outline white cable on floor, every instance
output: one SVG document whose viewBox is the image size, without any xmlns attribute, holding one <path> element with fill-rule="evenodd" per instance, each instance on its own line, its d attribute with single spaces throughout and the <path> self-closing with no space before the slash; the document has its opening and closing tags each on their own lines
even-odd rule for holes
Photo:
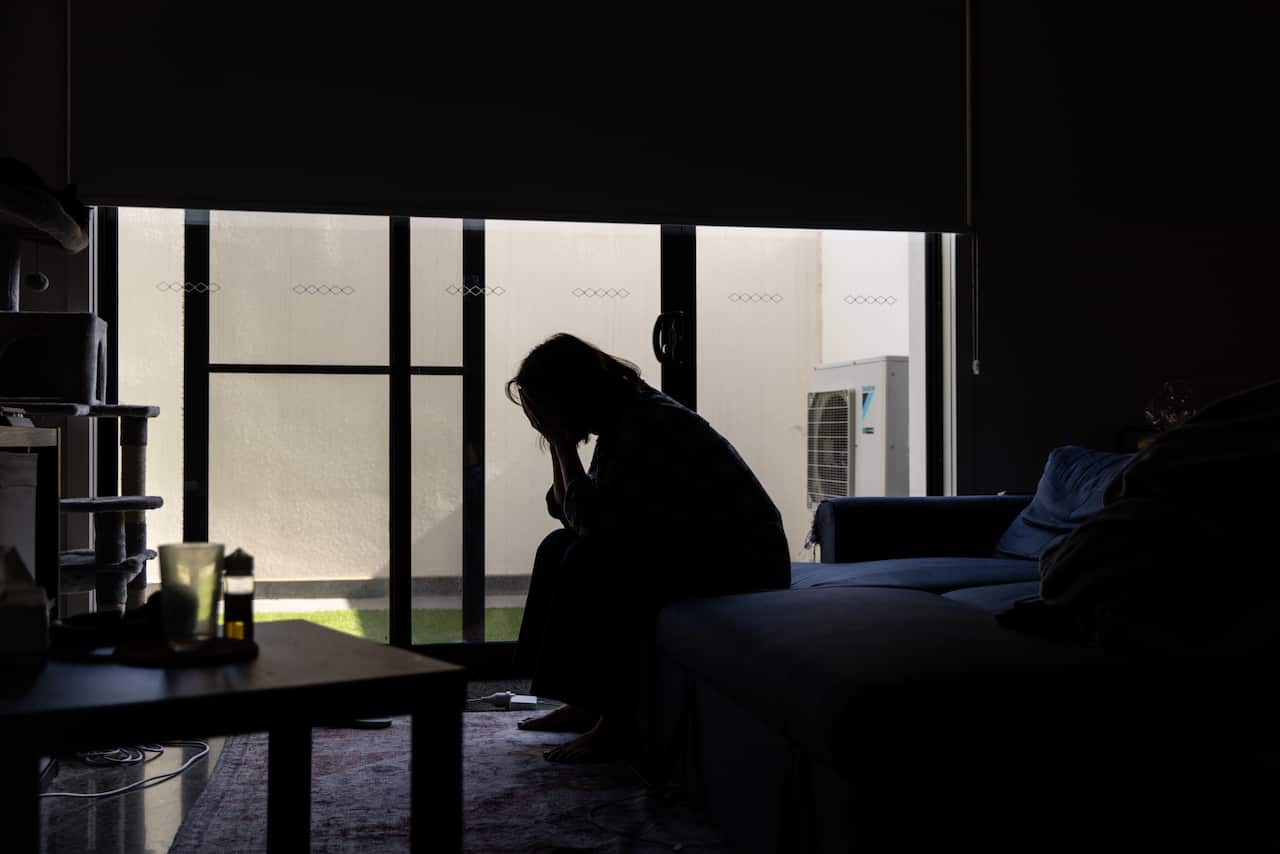
<svg viewBox="0 0 1280 854">
<path fill-rule="evenodd" d="M 164 745 L 146 744 L 109 749 L 77 753 L 75 757 L 86 765 L 101 766 L 127 766 L 149 761 L 158 758 L 164 753 Z M 155 756 L 147 757 L 147 753 L 155 753 Z"/>
<path fill-rule="evenodd" d="M 168 746 L 198 747 L 201 751 L 190 758 L 180 767 L 173 771 L 149 777 L 111 791 L 92 793 L 58 792 L 40 793 L 42 798 L 64 797 L 77 798 L 100 798 L 113 796 L 166 781 L 181 774 L 197 761 L 206 757 L 209 752 L 209 744 L 201 741 L 173 741 L 164 744 Z M 86 754 L 82 757 L 95 757 L 96 761 L 84 758 L 89 764 L 106 765 L 132 765 L 144 760 L 134 758 L 137 753 L 156 752 L 163 753 L 163 745 L 139 745 L 134 747 L 120 748 L 108 751 L 97 751 Z M 121 758 L 103 759 L 108 755 Z"/>
</svg>

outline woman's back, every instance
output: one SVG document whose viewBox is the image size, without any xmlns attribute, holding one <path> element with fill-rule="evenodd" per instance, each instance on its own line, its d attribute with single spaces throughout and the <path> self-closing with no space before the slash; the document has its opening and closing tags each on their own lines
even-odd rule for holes
<svg viewBox="0 0 1280 854">
<path fill-rule="evenodd" d="M 595 484 L 604 528 L 624 547 L 646 552 L 652 547 L 679 564 L 711 562 L 712 566 L 700 566 L 700 576 L 708 573 L 746 589 L 785 586 L 789 581 L 789 555 L 780 513 L 759 481 L 735 448 L 702 417 L 641 381 L 612 424 L 599 435 L 590 473 Z"/>
</svg>

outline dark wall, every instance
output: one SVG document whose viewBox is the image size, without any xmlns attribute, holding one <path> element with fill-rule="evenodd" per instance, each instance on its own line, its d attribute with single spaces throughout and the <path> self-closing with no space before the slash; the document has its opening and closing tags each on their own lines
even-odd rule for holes
<svg viewBox="0 0 1280 854">
<path fill-rule="evenodd" d="M 1265 5 L 1204 4 L 1184 12 L 1183 7 L 1057 4 L 1047 9 L 980 3 L 975 20 L 975 198 L 979 376 L 960 375 L 962 460 L 959 472 L 961 492 L 1033 490 L 1049 449 L 1068 442 L 1107 450 L 1131 447 L 1145 404 L 1165 380 L 1189 379 L 1207 396 L 1280 377 L 1280 296 L 1274 240 L 1279 196 L 1275 12 Z"/>
<path fill-rule="evenodd" d="M 0 7 L 0 102 L 4 109 L 4 117 L 0 124 L 0 156 L 16 157 L 29 165 L 45 182 L 59 190 L 65 185 L 67 177 L 67 55 L 66 51 L 67 19 L 64 3 L 33 0 L 16 0 Z"/>
<path fill-rule="evenodd" d="M 67 10 L 63 3 L 20 0 L 0 6 L 0 103 L 5 111 L 0 123 L 0 157 L 13 157 L 31 167 L 49 187 L 60 191 L 68 181 Z M 48 245 L 38 247 L 28 241 L 23 248 L 23 269 L 43 271 L 50 279 L 50 288 L 41 294 L 22 289 L 22 307 L 29 310 L 80 311 L 88 310 L 88 250 L 72 256 Z"/>
<path fill-rule="evenodd" d="M 0 102 L 5 112 L 0 124 L 0 157 L 13 157 L 30 166 L 48 186 L 60 191 L 66 184 L 68 168 L 67 63 L 67 12 L 63 3 L 22 0 L 0 8 Z M 40 294 L 23 289 L 21 297 L 24 308 L 39 310 L 86 310 L 88 294 L 87 252 L 71 256 L 47 245 L 38 248 L 27 242 L 23 252 L 23 269 L 43 271 L 50 279 L 50 289 Z"/>
</svg>

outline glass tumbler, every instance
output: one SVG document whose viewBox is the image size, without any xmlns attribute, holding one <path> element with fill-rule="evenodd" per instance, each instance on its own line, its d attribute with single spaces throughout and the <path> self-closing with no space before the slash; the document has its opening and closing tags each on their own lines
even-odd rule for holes
<svg viewBox="0 0 1280 854">
<path fill-rule="evenodd" d="M 188 649 L 212 642 L 217 635 L 218 605 L 220 601 L 224 553 L 224 545 L 216 543 L 178 543 L 160 545 L 158 549 L 161 573 L 162 619 L 165 637 L 174 649 Z"/>
</svg>

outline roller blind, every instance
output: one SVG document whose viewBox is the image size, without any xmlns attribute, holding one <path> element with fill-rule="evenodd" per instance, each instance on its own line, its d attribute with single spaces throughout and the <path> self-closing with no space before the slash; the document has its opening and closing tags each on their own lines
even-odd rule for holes
<svg viewBox="0 0 1280 854">
<path fill-rule="evenodd" d="M 71 175 L 88 203 L 635 222 L 950 230 L 964 227 L 964 27 L 962 2 L 847 4 L 838 12 L 785 5 L 756 16 L 741 5 L 699 15 L 645 8 L 570 18 L 512 13 L 495 3 L 413 13 L 411 4 L 352 3 L 337 16 L 314 5 L 286 15 L 265 4 L 76 3 L 71 13 Z"/>
</svg>

